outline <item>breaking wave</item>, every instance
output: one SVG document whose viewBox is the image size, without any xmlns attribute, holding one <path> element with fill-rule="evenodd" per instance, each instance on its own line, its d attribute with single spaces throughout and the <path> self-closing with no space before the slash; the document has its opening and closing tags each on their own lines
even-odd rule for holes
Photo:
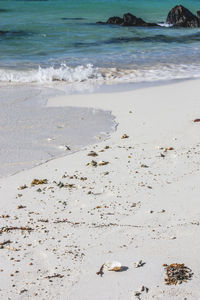
<svg viewBox="0 0 200 300">
<path fill-rule="evenodd" d="M 29 70 L 18 70 L 4 69 L 0 69 L 0 82 L 4 82 L 27 83 L 32 83 L 36 82 L 41 83 L 47 83 L 55 81 L 63 81 L 71 83 L 76 82 L 81 82 L 86 81 L 90 79 L 100 79 L 101 75 L 98 70 L 98 69 L 93 67 L 93 65 L 89 64 L 85 66 L 78 66 L 74 68 L 69 67 L 65 64 L 61 64 L 60 68 L 53 67 L 41 68 Z"/>
<path fill-rule="evenodd" d="M 58 81 L 59 82 L 64 82 L 75 85 L 78 83 L 89 84 L 95 83 L 100 84 L 104 83 L 109 84 L 128 82 L 132 83 L 147 82 L 162 81 L 166 80 L 183 79 L 196 78 L 200 77 L 200 64 L 189 65 L 183 64 L 179 65 L 173 64 L 160 64 L 144 66 L 131 66 L 127 69 L 123 68 L 97 68 L 90 64 L 84 66 L 70 67 L 63 63 L 59 68 L 53 67 L 41 68 L 29 70 L 3 69 L 0 69 L 0 82 L 27 83 L 49 83 Z"/>
</svg>

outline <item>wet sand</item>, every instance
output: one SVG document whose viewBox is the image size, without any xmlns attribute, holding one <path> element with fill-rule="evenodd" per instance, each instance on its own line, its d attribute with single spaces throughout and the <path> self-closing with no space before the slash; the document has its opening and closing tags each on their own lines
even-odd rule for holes
<svg viewBox="0 0 200 300">
<path fill-rule="evenodd" d="M 0 104 L 0 177 L 11 175 L 18 172 L 35 166 L 50 160 L 79 150 L 85 146 L 108 138 L 109 134 L 114 130 L 116 125 L 114 119 L 110 112 L 106 112 L 101 110 L 96 110 L 92 108 L 54 107 L 46 107 L 47 98 L 62 94 L 59 90 L 42 87 L 38 87 L 21 85 L 16 86 L 12 85 L 11 87 L 1 87 Z"/>
</svg>

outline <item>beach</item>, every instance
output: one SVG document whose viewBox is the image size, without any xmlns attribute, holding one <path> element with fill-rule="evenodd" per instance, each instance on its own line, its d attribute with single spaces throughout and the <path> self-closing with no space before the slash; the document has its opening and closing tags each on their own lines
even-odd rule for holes
<svg viewBox="0 0 200 300">
<path fill-rule="evenodd" d="M 119 92 L 47 96 L 46 109 L 86 109 L 110 113 L 114 117 L 117 125 L 106 137 L 84 145 L 74 153 L 48 161 L 34 167 L 0 179 L 0 245 L 1 249 L 0 268 L 0 299 L 57 299 L 82 300 L 151 299 L 200 299 L 199 281 L 200 277 L 198 252 L 199 248 L 199 163 L 200 147 L 199 132 L 200 104 L 198 95 L 200 80 L 196 79 L 134 90 Z M 165 284 L 166 272 L 164 264 L 183 264 L 190 269 L 191 277 L 180 284 Z M 104 270 L 102 276 L 96 274 L 104 263 L 119 261 L 123 267 L 119 272 Z"/>
</svg>

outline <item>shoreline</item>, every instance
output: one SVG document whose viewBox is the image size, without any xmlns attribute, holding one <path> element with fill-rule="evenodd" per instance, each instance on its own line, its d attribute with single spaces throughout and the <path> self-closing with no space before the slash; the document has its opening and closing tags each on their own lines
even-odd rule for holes
<svg viewBox="0 0 200 300">
<path fill-rule="evenodd" d="M 11 217 L 0 218 L 1 227 L 11 227 L 29 226 L 30 229 L 2 232 L 0 242 L 10 240 L 11 244 L 2 248 L 0 279 L 2 283 L 0 294 L 2 298 L 15 295 L 16 299 L 42 299 L 48 296 L 52 299 L 71 300 L 79 299 L 84 296 L 83 300 L 118 299 L 138 299 L 134 294 L 144 286 L 148 288 L 148 293 L 141 291 L 140 299 L 197 299 L 200 295 L 198 288 L 200 274 L 198 269 L 199 259 L 197 255 L 199 251 L 198 223 L 199 217 L 198 209 L 199 189 L 198 179 L 199 173 L 199 123 L 193 123 L 194 119 L 199 118 L 200 104 L 198 97 L 198 88 L 200 80 L 194 80 L 118 93 L 72 95 L 55 97 L 48 100 L 47 107 L 84 107 L 109 111 L 115 116 L 118 127 L 109 140 L 89 146 L 79 152 L 57 159 L 7 178 L 0 179 L 1 207 L 2 215 Z M 168 286 L 164 284 L 165 273 L 162 264 L 185 263 L 194 273 L 191 281 L 175 286 Z M 105 272 L 102 278 L 95 274 L 104 262 L 118 260 L 127 268 L 124 272 Z M 35 186 L 31 185 L 33 178 L 48 179 L 48 184 Z M 93 159 L 98 163 L 109 162 L 104 165 L 92 166 L 88 165 Z M 138 260 L 145 262 L 144 266 L 135 269 Z M 93 150 L 99 155 L 93 158 L 87 155 Z M 25 184 L 27 188 L 17 190 Z M 126 133 L 127 138 L 121 138 Z"/>
<path fill-rule="evenodd" d="M 5 149 L 4 153 L 10 149 L 14 148 L 16 153 L 18 147 L 20 147 L 21 155 L 26 160 L 22 161 L 19 161 L 20 157 L 17 153 L 18 158 L 13 156 L 13 162 L 12 159 L 12 152 L 9 155 L 5 154 L 7 158 L 3 160 L 1 168 L 5 168 L 0 177 L 1 178 L 14 175 L 20 172 L 47 162 L 54 159 L 79 151 L 85 147 L 91 145 L 95 142 L 95 135 L 91 136 L 92 140 L 86 144 L 81 146 L 77 144 L 78 142 L 77 138 L 75 138 L 75 142 L 71 144 L 69 153 L 61 153 L 61 144 L 59 147 L 59 140 L 55 146 L 56 135 L 51 142 L 49 136 L 53 134 L 48 129 L 49 133 L 46 131 L 46 147 L 45 145 L 45 141 L 44 137 L 38 144 L 41 143 L 40 149 L 35 149 L 38 153 L 36 156 L 27 154 L 23 152 L 23 148 L 27 142 L 25 139 L 24 143 L 19 141 L 15 146 L 11 143 L 8 147 L 4 145 L 5 141 L 1 141 L 6 149 Z M 67 97 L 73 95 L 87 95 L 88 90 L 81 92 L 80 90 L 72 92 L 68 94 L 65 89 L 65 84 L 60 83 L 59 87 L 53 84 L 40 84 L 36 83 L 32 84 L 12 83 L 9 84 L 1 83 L 1 88 L 4 88 L 9 100 L 6 104 L 9 106 L 9 101 L 15 105 L 21 103 L 21 115 L 28 113 L 24 110 L 23 106 L 25 107 L 29 102 L 33 109 L 39 109 L 44 111 L 52 108 L 56 106 L 59 110 L 59 105 L 54 105 L 48 107 L 48 103 L 52 98 L 62 96 Z M 181 82 L 186 82 L 193 79 L 182 79 L 178 80 L 174 79 L 175 80 L 167 81 L 132 83 L 102 84 L 97 87 L 93 86 L 93 89 L 89 93 L 90 95 L 120 93 L 132 92 L 132 91 L 174 84 Z M 114 124 L 110 128 L 110 132 L 100 138 L 108 139 L 114 130 L 115 132 L 117 125 L 114 120 L 115 116 L 112 115 L 111 108 L 109 111 L 99 109 L 99 111 L 106 114 L 110 114 L 110 120 Z M 71 112 L 77 110 L 78 113 L 79 108 L 72 105 L 70 106 Z M 8 111 L 4 111 L 7 116 L 8 115 L 10 108 L 8 108 Z M 71 114 L 66 115 L 71 121 Z M 19 131 L 18 131 L 18 136 L 24 135 Z M 6 168 L 11 169 L 11 171 L 5 171 Z M 2 130 L 5 125 L 3 121 L 2 126 Z M 92 105 L 90 108 L 92 113 L 93 108 Z M 6 163 L 8 156 L 10 161 Z M 70 133 L 67 133 L 68 138 L 70 137 Z M 30 144 L 29 154 L 32 146 Z M 27 128 L 31 125 L 27 123 Z M 5 131 L 4 136 L 8 135 Z M 18 98 L 22 98 L 19 102 Z M 56 121 L 52 128 L 56 125 Z M 0 101 L 4 100 L 5 96 Z M 31 157 L 35 159 L 30 160 Z M 13 88 L 10 90 L 10 86 Z M 4 115 L 3 109 L 2 114 Z M 12 115 L 10 118 L 13 119 Z M 87 109 L 83 107 L 82 109 Z M 71 136 L 73 136 L 72 132 Z"/>
</svg>

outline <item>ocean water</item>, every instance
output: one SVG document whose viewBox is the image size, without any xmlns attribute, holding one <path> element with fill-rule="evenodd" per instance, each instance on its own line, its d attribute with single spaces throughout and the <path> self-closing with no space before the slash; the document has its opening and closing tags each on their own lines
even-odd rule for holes
<svg viewBox="0 0 200 300">
<path fill-rule="evenodd" d="M 97 25 L 96 21 L 105 21 L 111 16 L 121 16 L 125 13 L 129 12 L 150 22 L 165 23 L 168 12 L 173 6 L 180 4 L 172 0 L 85 0 L 49 0 L 33 1 L 8 0 L 0 2 L 0 32 L 0 47 L 0 82 L 18 82 L 25 83 L 29 82 L 48 83 L 61 81 L 67 84 L 86 83 L 147 82 L 196 77 L 200 77 L 200 29 L 176 29 L 164 26 L 159 28 L 123 27 L 110 25 Z M 200 9 L 200 2 L 196 0 L 182 0 L 181 4 L 190 9 L 194 13 Z"/>
</svg>

